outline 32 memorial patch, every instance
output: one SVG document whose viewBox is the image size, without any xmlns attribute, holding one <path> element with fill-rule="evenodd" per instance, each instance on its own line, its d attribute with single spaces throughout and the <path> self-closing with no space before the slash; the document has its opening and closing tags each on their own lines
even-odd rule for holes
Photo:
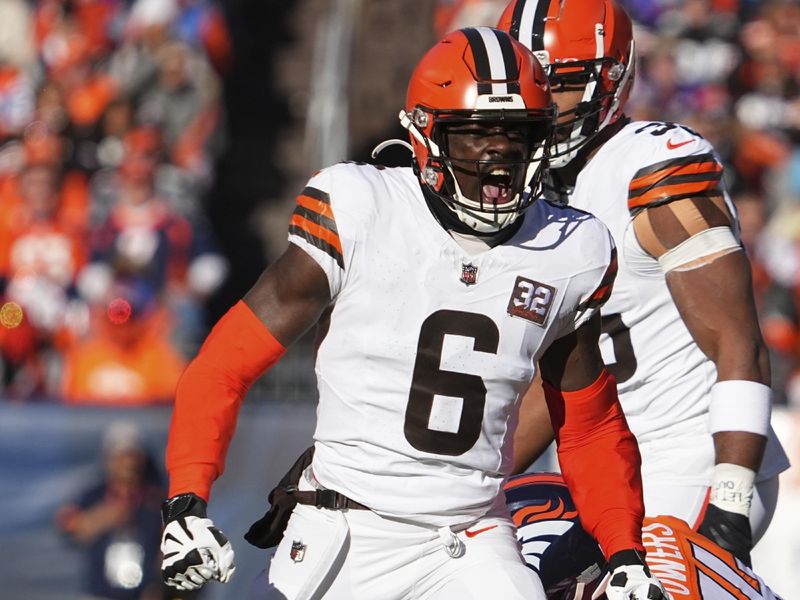
<svg viewBox="0 0 800 600">
<path fill-rule="evenodd" d="M 518 275 L 506 310 L 510 315 L 523 318 L 540 326 L 544 324 L 556 293 L 556 288 Z"/>
</svg>

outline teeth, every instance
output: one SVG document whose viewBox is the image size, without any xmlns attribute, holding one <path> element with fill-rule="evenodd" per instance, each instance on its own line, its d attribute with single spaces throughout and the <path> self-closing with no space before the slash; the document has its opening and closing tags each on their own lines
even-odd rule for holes
<svg viewBox="0 0 800 600">
<path fill-rule="evenodd" d="M 503 168 L 494 168 L 488 173 L 491 175 L 505 176 L 509 176 L 510 174 L 510 170 Z"/>
</svg>

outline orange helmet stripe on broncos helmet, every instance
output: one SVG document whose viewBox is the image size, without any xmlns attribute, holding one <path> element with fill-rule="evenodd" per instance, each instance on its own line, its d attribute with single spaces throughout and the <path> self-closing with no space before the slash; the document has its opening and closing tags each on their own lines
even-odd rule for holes
<svg viewBox="0 0 800 600">
<path fill-rule="evenodd" d="M 532 51 L 545 68 L 552 84 L 556 86 L 563 82 L 581 83 L 586 86 L 582 101 L 575 110 L 562 112 L 559 128 L 568 134 L 560 136 L 551 164 L 556 167 L 562 166 L 574 158 L 577 150 L 591 139 L 602 129 L 621 118 L 634 78 L 634 46 L 631 20 L 622 7 L 612 0 L 514 0 L 506 7 L 497 27 L 508 32 Z"/>
<path fill-rule="evenodd" d="M 503 204 L 486 205 L 481 199 L 466 198 L 461 193 L 453 172 L 442 125 L 449 123 L 480 122 L 504 122 L 523 123 L 538 128 L 536 138 L 523 162 L 517 161 L 516 166 L 525 169 L 525 181 L 538 192 L 553 131 L 554 109 L 547 79 L 536 59 L 524 46 L 505 33 L 488 27 L 474 27 L 451 32 L 425 54 L 416 67 L 410 80 L 405 109 L 400 115 L 402 125 L 408 129 L 415 159 L 415 168 L 422 184 L 444 201 L 460 220 L 479 233 L 492 233 L 508 225 L 532 203 L 536 195 L 522 193 L 523 189 L 515 190 Z"/>
</svg>

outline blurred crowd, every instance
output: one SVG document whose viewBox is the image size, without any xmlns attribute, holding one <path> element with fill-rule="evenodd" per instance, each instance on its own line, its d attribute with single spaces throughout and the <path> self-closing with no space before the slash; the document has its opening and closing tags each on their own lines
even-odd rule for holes
<svg viewBox="0 0 800 600">
<path fill-rule="evenodd" d="M 202 199 L 213 182 L 215 161 L 226 146 L 220 82 L 231 62 L 231 42 L 225 20 L 214 0 L 1 0 L 0 5 L 0 392 L 8 399 L 44 398 L 133 404 L 168 401 L 175 378 L 205 333 L 204 300 L 222 284 L 228 267 L 205 220 Z M 712 141 L 727 167 L 727 183 L 740 212 L 744 240 L 753 261 L 754 279 L 765 336 L 772 351 L 778 402 L 800 401 L 800 179 L 800 3 L 793 0 L 624 0 L 636 23 L 638 72 L 628 111 L 633 118 L 681 122 Z M 460 25 L 493 22 L 505 4 L 503 0 L 439 0 L 434 20 L 437 35 Z"/>
<path fill-rule="evenodd" d="M 206 304 L 228 277 L 228 263 L 218 249 L 203 203 L 215 180 L 214 167 L 227 146 L 221 82 L 233 69 L 231 35 L 218 0 L 0 0 L 0 397 L 5 401 L 53 400 L 73 404 L 138 406 L 170 402 L 177 378 L 207 332 Z M 763 331 L 771 352 L 776 402 L 800 407 L 800 47 L 800 0 L 621 0 L 636 22 L 637 78 L 627 111 L 633 119 L 682 122 L 712 141 L 726 166 L 726 181 L 739 211 L 743 240 L 753 263 L 753 278 Z M 158 504 L 165 493 L 158 467 L 129 425 L 110 427 L 99 453 L 98 480 L 57 512 L 58 529 L 86 552 L 86 588 L 92 597 L 146 600 L 168 597 L 157 582 Z M 421 21 L 433 12 L 435 35 L 466 25 L 495 24 L 508 0 L 425 0 Z M 245 70 L 246 90 L 235 99 L 251 136 L 263 135 L 246 117 L 247 110 L 275 116 L 277 104 L 253 107 L 273 81 L 265 76 L 269 57 L 257 55 Z M 256 145 L 246 145 L 232 157 L 237 185 L 244 169 L 251 172 Z M 286 397 L 289 380 L 280 379 L 276 396 Z M 408 19 L 386 24 L 407 34 Z M 303 98 L 310 85 L 300 84 L 292 99 Z M 318 32 L 300 17 L 298 28 Z M 311 379 L 312 366 L 304 364 L 301 375 Z"/>
<path fill-rule="evenodd" d="M 232 64 L 231 38 L 219 5 L 213 0 L 0 0 L 0 391 L 6 399 L 53 398 L 74 402 L 138 404 L 168 401 L 177 376 L 207 331 L 204 304 L 226 278 L 227 263 L 215 244 L 202 201 L 214 180 L 214 165 L 226 145 L 220 83 Z M 697 130 L 714 144 L 726 166 L 726 180 L 740 213 L 743 239 L 750 254 L 764 334 L 771 349 L 777 401 L 800 403 L 800 100 L 800 1 L 788 0 L 622 0 L 636 23 L 638 70 L 628 112 L 635 119 L 677 121 Z M 434 18 L 436 35 L 466 24 L 494 24 L 506 0 L 437 0 Z"/>
<path fill-rule="evenodd" d="M 161 528 L 160 506 L 167 491 L 160 470 L 135 424 L 127 421 L 114 421 L 104 432 L 101 446 L 98 450 L 99 463 L 93 480 L 72 499 L 57 509 L 54 523 L 67 542 L 81 549 L 84 559 L 83 563 L 84 598 L 94 600 L 188 600 L 197 596 L 170 592 L 161 582 L 159 543 Z"/>
<path fill-rule="evenodd" d="M 691 127 L 713 143 L 726 167 L 726 182 L 740 213 L 743 240 L 753 264 L 754 283 L 763 332 L 772 354 L 773 382 L 776 402 L 800 405 L 800 94 L 800 3 L 796 0 L 620 0 L 636 23 L 634 34 L 638 62 L 634 87 L 626 111 L 633 119 L 675 122 Z M 469 24 L 493 24 L 506 4 L 505 0 L 439 0 L 435 17 L 437 34 Z"/>
<path fill-rule="evenodd" d="M 1 359 L 0 392 L 8 400 L 41 399 L 131 405 L 169 401 L 182 367 L 207 332 L 203 303 L 226 278 L 227 262 L 218 251 L 208 222 L 204 218 L 203 198 L 214 178 L 213 166 L 225 143 L 220 81 L 231 63 L 231 42 L 220 8 L 211 0 L 0 0 L 0 355 Z"/>
</svg>

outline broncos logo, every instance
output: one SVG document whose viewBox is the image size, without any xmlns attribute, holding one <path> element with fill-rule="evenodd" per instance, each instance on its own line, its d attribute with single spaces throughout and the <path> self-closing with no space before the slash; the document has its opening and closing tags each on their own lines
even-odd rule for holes
<svg viewBox="0 0 800 600">
<path fill-rule="evenodd" d="M 604 560 L 597 544 L 581 527 L 577 510 L 561 475 L 553 473 L 529 473 L 511 478 L 504 487 L 508 509 L 518 530 L 517 536 L 521 546 L 522 553 L 529 567 L 539 574 L 549 598 L 574 598 L 567 591 L 577 589 L 576 585 L 596 579 Z"/>
<path fill-rule="evenodd" d="M 567 520 L 572 521 L 576 518 L 578 514 L 576 510 L 568 510 L 562 498 L 556 498 L 555 501 L 551 500 L 543 500 L 541 504 L 532 504 L 520 508 L 513 513 L 513 520 L 518 528 L 534 522 L 553 520 Z"/>
<path fill-rule="evenodd" d="M 513 519 L 518 529 L 518 539 L 522 546 L 522 552 L 528 564 L 538 572 L 542 556 L 551 545 L 574 526 L 574 520 L 577 516 L 577 511 L 567 511 L 563 499 L 559 498 L 555 501 L 549 500 L 539 505 L 535 504 L 523 507 L 513 514 Z"/>
</svg>

